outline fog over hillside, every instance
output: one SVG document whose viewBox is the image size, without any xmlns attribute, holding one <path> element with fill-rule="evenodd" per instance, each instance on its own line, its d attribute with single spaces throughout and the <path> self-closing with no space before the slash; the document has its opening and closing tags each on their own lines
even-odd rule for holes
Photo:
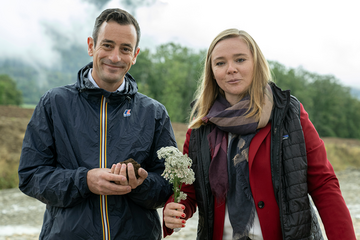
<svg viewBox="0 0 360 240">
<path fill-rule="evenodd" d="M 142 29 L 142 34 L 140 44 L 141 49 L 149 48 L 153 49 L 162 44 L 173 42 L 197 50 L 207 48 L 214 37 L 221 31 L 227 28 L 236 28 L 248 31 L 256 40 L 268 60 L 277 61 L 289 67 L 294 68 L 301 66 L 309 71 L 324 75 L 333 75 L 340 80 L 343 85 L 360 88 L 360 77 L 358 57 L 360 53 L 360 31 L 354 31 L 360 21 L 360 16 L 357 12 L 358 7 L 357 0 L 344 0 L 340 2 L 321 0 L 317 1 L 307 0 L 299 2 L 291 2 L 284 0 L 229 1 L 200 0 L 194 1 L 188 0 L 59 0 L 15 0 L 6 2 L 0 9 L 0 14 L 3 20 L 0 24 L 0 30 L 2 34 L 0 41 L 0 58 L 20 59 L 38 70 L 47 67 L 59 67 L 59 62 L 68 62 L 61 59 L 67 51 L 78 51 L 85 54 L 78 62 L 82 64 L 90 60 L 86 55 L 86 38 L 91 35 L 94 20 L 104 8 L 120 7 L 135 15 Z M 255 17 L 250 9 L 257 9 Z"/>
</svg>

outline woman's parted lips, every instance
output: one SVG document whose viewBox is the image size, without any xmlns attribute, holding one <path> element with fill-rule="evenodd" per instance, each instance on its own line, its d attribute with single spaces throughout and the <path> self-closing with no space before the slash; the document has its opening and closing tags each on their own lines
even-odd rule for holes
<svg viewBox="0 0 360 240">
<path fill-rule="evenodd" d="M 242 80 L 240 79 L 231 79 L 226 82 L 228 83 L 234 83 L 239 82 Z"/>
</svg>

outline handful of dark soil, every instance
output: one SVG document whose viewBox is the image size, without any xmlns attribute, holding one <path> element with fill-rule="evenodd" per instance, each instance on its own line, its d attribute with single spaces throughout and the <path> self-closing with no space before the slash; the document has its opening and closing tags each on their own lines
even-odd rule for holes
<svg viewBox="0 0 360 240">
<path fill-rule="evenodd" d="M 128 163 L 132 163 L 132 164 L 134 168 L 135 175 L 137 179 L 139 178 L 138 169 L 142 166 L 133 159 L 131 158 L 128 159 L 122 162 L 119 163 L 121 164 L 125 164 L 127 165 Z M 128 175 L 128 171 L 126 168 L 126 175 L 128 181 L 129 179 Z"/>
</svg>

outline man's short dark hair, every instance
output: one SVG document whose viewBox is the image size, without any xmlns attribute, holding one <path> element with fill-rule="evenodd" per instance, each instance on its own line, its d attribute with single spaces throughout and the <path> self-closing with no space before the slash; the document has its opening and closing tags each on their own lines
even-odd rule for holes
<svg viewBox="0 0 360 240">
<path fill-rule="evenodd" d="M 105 22 L 114 21 L 121 25 L 132 25 L 136 28 L 137 38 L 136 45 L 134 50 L 135 52 L 137 48 L 140 40 L 140 36 L 141 34 L 139 25 L 135 18 L 129 13 L 121 9 L 117 8 L 112 8 L 114 9 L 107 9 L 102 12 L 96 19 L 92 35 L 94 42 L 94 46 L 96 46 L 99 30 L 104 21 Z"/>
</svg>

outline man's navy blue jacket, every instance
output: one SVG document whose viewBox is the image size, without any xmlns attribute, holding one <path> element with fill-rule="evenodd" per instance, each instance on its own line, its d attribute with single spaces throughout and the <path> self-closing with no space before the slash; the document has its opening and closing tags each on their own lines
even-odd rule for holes
<svg viewBox="0 0 360 240">
<path fill-rule="evenodd" d="M 123 240 L 150 239 L 161 239 L 161 228 L 156 208 L 162 207 L 171 193 L 171 186 L 161 175 L 164 169 L 164 160 L 157 158 L 156 151 L 165 146 L 177 146 L 169 117 L 164 106 L 151 98 L 137 92 L 137 86 L 130 74 L 126 74 L 125 80 L 126 84 L 124 92 L 109 92 L 95 87 L 87 78 L 92 62 L 79 71 L 77 82 L 71 85 L 55 88 L 47 92 L 40 100 L 28 125 L 24 139 L 19 168 L 19 187 L 24 193 L 45 203 L 46 207 L 40 239 L 119 239 Z M 87 172 L 93 168 L 111 168 L 112 164 L 123 161 L 129 158 L 136 160 L 149 174 L 146 180 L 129 194 L 113 196 L 94 195 L 87 186 Z"/>
</svg>

